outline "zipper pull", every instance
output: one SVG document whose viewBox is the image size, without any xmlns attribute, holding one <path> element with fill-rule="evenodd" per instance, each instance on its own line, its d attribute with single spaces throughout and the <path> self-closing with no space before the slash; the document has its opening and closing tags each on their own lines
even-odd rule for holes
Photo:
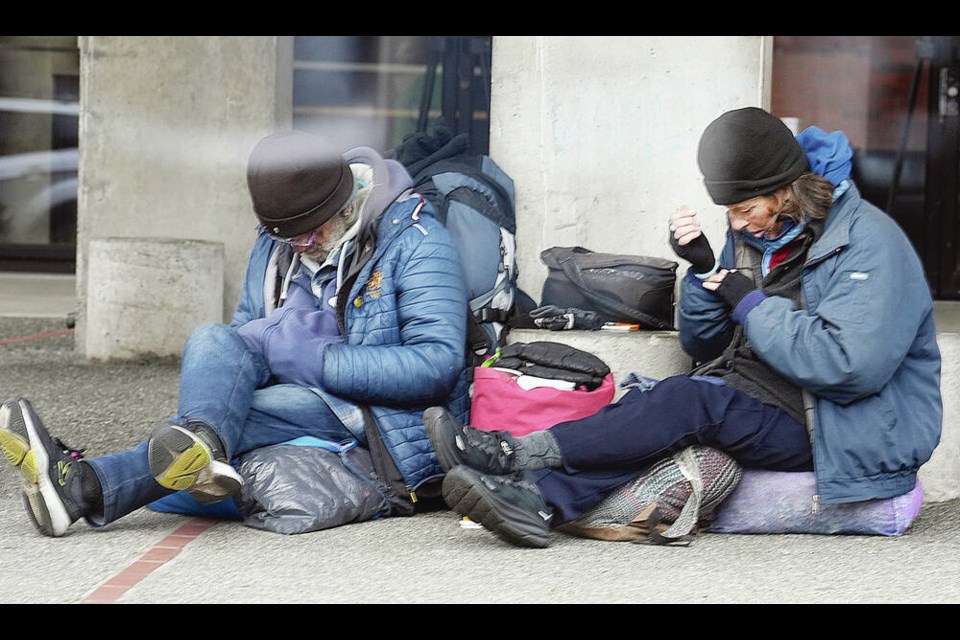
<svg viewBox="0 0 960 640">
<path fill-rule="evenodd" d="M 820 509 L 820 502 L 819 495 L 814 495 L 812 499 L 812 513 L 817 514 Z"/>
</svg>

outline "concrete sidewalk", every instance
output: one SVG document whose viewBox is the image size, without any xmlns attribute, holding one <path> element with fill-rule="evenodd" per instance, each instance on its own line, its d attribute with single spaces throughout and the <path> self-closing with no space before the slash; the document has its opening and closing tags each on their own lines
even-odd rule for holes
<svg viewBox="0 0 960 640">
<path fill-rule="evenodd" d="M 233 521 L 212 521 L 142 510 L 98 531 L 78 522 L 63 539 L 42 538 L 33 528 L 20 501 L 18 475 L 9 468 L 0 469 L 0 602 L 9 603 L 880 603 L 959 603 L 960 589 L 960 500 L 926 504 L 907 534 L 898 538 L 855 536 L 751 536 L 705 533 L 690 547 L 663 547 L 595 541 L 556 534 L 549 549 L 518 549 L 505 544 L 483 529 L 461 529 L 456 514 L 440 509 L 412 517 L 362 523 L 291 537 L 255 530 Z M 28 396 L 54 435 L 92 457 L 136 445 L 156 422 L 175 412 L 177 400 L 178 365 L 155 363 L 103 365 L 86 363 L 76 355 L 62 318 L 4 318 L 0 320 L 0 396 Z"/>
</svg>

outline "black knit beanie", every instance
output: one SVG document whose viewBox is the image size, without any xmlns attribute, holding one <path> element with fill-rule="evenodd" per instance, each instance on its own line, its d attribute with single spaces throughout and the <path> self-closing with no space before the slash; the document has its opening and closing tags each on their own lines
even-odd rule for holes
<svg viewBox="0 0 960 640">
<path fill-rule="evenodd" d="M 717 205 L 728 205 L 744 201 L 757 196 L 767 195 L 792 182 L 809 168 L 806 155 L 787 126 L 778 118 L 759 108 L 748 107 L 726 112 L 708 125 L 701 137 L 698 150 L 698 162 L 708 194 Z"/>
</svg>

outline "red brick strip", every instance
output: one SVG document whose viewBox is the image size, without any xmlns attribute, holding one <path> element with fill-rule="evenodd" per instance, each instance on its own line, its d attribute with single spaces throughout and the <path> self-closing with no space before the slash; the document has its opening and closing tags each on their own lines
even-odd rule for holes
<svg viewBox="0 0 960 640">
<path fill-rule="evenodd" d="M 82 601 L 81 604 L 113 604 L 124 594 L 154 571 L 175 557 L 190 542 L 219 521 L 219 520 L 193 517 L 189 521 L 161 540 L 129 566 L 110 578 Z"/>
<path fill-rule="evenodd" d="M 74 333 L 74 328 L 55 331 L 37 334 L 10 339 L 0 340 L 0 346 L 42 339 L 67 335 Z"/>
</svg>

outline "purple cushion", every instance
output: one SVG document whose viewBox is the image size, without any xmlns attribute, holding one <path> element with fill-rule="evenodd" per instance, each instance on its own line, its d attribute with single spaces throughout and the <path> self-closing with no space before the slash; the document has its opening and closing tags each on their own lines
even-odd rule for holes
<svg viewBox="0 0 960 640">
<path fill-rule="evenodd" d="M 904 534 L 918 514 L 924 496 L 919 481 L 913 490 L 906 494 L 892 498 L 842 504 L 819 505 L 817 513 L 813 512 L 813 498 L 816 493 L 814 472 L 777 472 L 745 468 L 737 488 L 717 507 L 709 531 L 716 533 L 767 534 L 795 533 L 800 534 L 843 534 L 899 536 Z"/>
</svg>

